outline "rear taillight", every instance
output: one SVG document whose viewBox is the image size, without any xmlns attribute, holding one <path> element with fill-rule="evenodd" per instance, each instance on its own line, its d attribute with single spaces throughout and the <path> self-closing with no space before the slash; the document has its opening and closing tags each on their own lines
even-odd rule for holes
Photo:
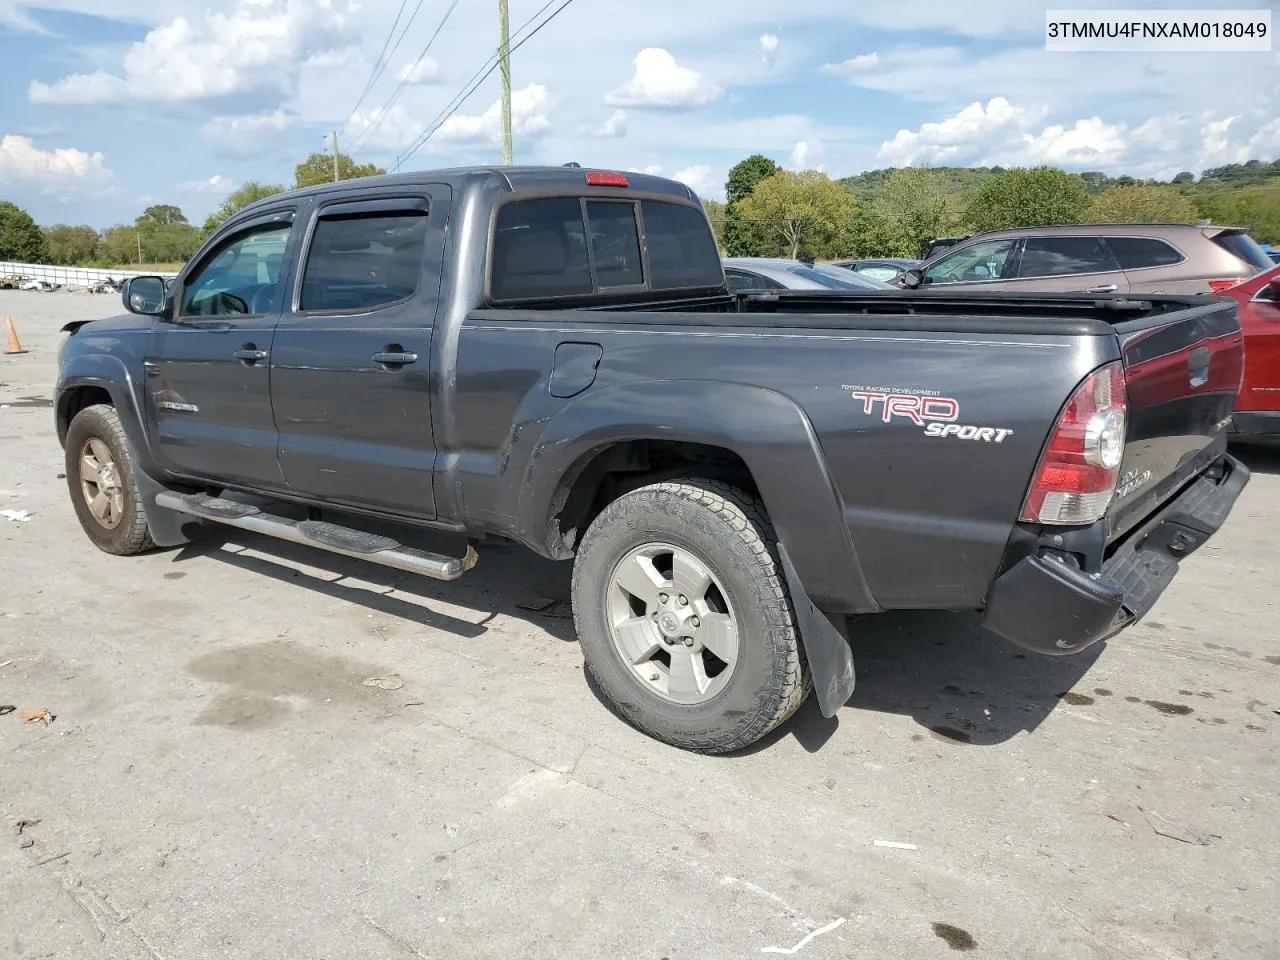
<svg viewBox="0 0 1280 960">
<path fill-rule="evenodd" d="M 1207 280 L 1211 293 L 1217 294 L 1225 291 L 1243 282 L 1240 278 L 1233 279 L 1213 279 Z"/>
<path fill-rule="evenodd" d="M 1050 441 L 1042 456 L 1021 514 L 1022 521 L 1049 524 L 1090 524 L 1104 517 L 1113 496 L 1123 455 L 1126 435 L 1126 404 L 1123 365 L 1118 361 L 1094 371 L 1077 389 L 1056 422 Z"/>
</svg>

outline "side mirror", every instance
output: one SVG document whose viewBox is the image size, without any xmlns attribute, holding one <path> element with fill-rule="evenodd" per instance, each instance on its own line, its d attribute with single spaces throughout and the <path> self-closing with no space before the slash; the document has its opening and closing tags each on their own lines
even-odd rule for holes
<svg viewBox="0 0 1280 960">
<path fill-rule="evenodd" d="M 167 288 L 165 280 L 157 276 L 141 276 L 127 279 L 122 286 L 122 300 L 125 307 L 129 312 L 142 315 L 158 316 L 163 314 L 166 300 Z"/>
<path fill-rule="evenodd" d="M 912 268 L 902 272 L 896 279 L 900 282 L 903 287 L 910 289 L 918 289 L 925 281 L 924 272 L 917 268 Z"/>
</svg>

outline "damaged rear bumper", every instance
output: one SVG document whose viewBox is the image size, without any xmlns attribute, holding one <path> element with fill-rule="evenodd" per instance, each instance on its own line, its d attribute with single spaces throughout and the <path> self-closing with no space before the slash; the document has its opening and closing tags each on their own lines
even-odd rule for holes
<svg viewBox="0 0 1280 960">
<path fill-rule="evenodd" d="M 993 633 L 1034 652 L 1051 655 L 1073 654 L 1136 623 L 1150 610 L 1177 573 L 1179 562 L 1199 548 L 1221 527 L 1249 479 L 1249 471 L 1238 459 L 1225 454 L 1125 540 L 1095 573 L 1086 573 L 1062 554 L 1047 549 L 1022 559 L 994 582 L 983 623 Z"/>
</svg>

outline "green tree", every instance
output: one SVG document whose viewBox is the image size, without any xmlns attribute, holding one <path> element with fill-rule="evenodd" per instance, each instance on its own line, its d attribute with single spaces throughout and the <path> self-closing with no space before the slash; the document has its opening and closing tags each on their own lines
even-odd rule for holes
<svg viewBox="0 0 1280 960">
<path fill-rule="evenodd" d="M 94 259 L 99 241 L 98 233 L 94 228 L 87 226 L 71 226 L 60 224 L 44 230 L 46 246 L 49 262 L 60 265 L 81 265 L 89 263 Z"/>
<path fill-rule="evenodd" d="M 795 172 L 781 171 L 758 183 L 750 195 L 737 204 L 743 218 L 761 224 L 766 245 L 765 252 L 793 257 L 829 258 L 839 255 L 843 247 L 845 229 L 856 208 L 856 202 L 851 194 L 824 174 L 816 171 Z"/>
<path fill-rule="evenodd" d="M 1195 182 L 1195 177 L 1193 173 L 1189 171 L 1181 171 L 1173 177 L 1172 182 L 1175 185 L 1191 184 Z"/>
<path fill-rule="evenodd" d="M 897 250 L 889 228 L 874 206 L 858 202 L 856 207 L 846 222 L 844 241 L 842 245 L 843 255 L 855 258 L 872 258 L 897 255 Z"/>
<path fill-rule="evenodd" d="M 207 237 L 233 215 L 250 204 L 285 191 L 282 185 L 260 183 L 255 181 L 249 181 L 229 195 L 220 207 L 205 220 L 202 231 L 203 235 Z"/>
<path fill-rule="evenodd" d="M 139 263 L 138 245 L 139 237 L 137 229 L 130 225 L 116 225 L 103 232 L 98 249 L 98 259 L 109 265 L 115 266 Z"/>
<path fill-rule="evenodd" d="M 1197 212 L 1192 202 L 1176 189 L 1168 186 L 1155 186 L 1134 185 L 1130 186 L 1115 186 L 1090 201 L 1085 217 L 1091 222 L 1114 223 L 1191 223 L 1197 219 Z"/>
<path fill-rule="evenodd" d="M 725 204 L 710 199 L 702 199 L 702 203 L 715 235 L 718 247 L 722 250 L 724 249 Z"/>
<path fill-rule="evenodd" d="M 334 181 L 333 158 L 332 154 L 321 152 L 311 154 L 295 168 L 295 187 L 302 188 Z M 371 163 L 357 165 L 349 155 L 339 153 L 338 170 L 338 179 L 345 180 L 386 174 L 386 170 Z"/>
<path fill-rule="evenodd" d="M 147 207 L 137 219 L 138 224 L 145 223 L 158 226 L 185 225 L 189 222 L 178 206 L 160 204 Z"/>
<path fill-rule="evenodd" d="M 1089 202 L 1089 191 L 1082 178 L 1052 167 L 1043 166 L 1030 169 L 1011 169 L 999 173 L 969 197 L 965 217 L 975 230 L 979 231 L 1080 222 Z"/>
<path fill-rule="evenodd" d="M 934 171 L 924 168 L 903 168 L 892 171 L 886 179 L 875 205 L 875 213 L 883 225 L 884 250 L 878 256 L 917 257 L 926 242 L 949 234 L 956 222 L 949 197 Z"/>
<path fill-rule="evenodd" d="M 186 261 L 199 246 L 201 241 L 201 232 L 190 224 L 180 208 L 170 205 L 155 205 L 147 208 L 136 220 L 135 225 L 141 245 L 143 261 L 155 263 L 174 263 Z"/>
<path fill-rule="evenodd" d="M 1219 226 L 1241 226 L 1246 228 L 1256 241 L 1268 243 L 1280 243 L 1280 182 L 1270 186 L 1216 192 L 1192 196 L 1192 201 L 1201 219 L 1206 219 Z"/>
<path fill-rule="evenodd" d="M 764 180 L 777 174 L 781 169 L 774 161 L 760 154 L 754 154 L 735 165 L 730 171 L 726 184 L 726 202 L 723 246 L 729 256 L 760 256 L 765 242 L 766 225 L 749 222 L 739 211 L 739 204 L 751 195 L 757 185 Z"/>
<path fill-rule="evenodd" d="M 9 201 L 0 201 L 0 260 L 14 261 L 28 263 L 43 263 L 47 261 L 47 252 L 44 234 L 27 212 Z"/>
</svg>

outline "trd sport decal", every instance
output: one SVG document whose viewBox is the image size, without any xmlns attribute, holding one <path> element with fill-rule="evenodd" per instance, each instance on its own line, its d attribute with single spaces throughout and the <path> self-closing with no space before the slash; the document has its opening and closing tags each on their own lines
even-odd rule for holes
<svg viewBox="0 0 1280 960">
<path fill-rule="evenodd" d="M 844 385 L 855 401 L 860 401 L 864 415 L 879 417 L 884 423 L 891 423 L 896 419 L 905 420 L 924 428 L 924 435 L 933 438 L 950 438 L 999 444 L 1013 434 L 1012 429 L 958 424 L 960 405 L 954 398 L 940 396 L 937 391 L 899 388 L 887 389 Z"/>
</svg>

